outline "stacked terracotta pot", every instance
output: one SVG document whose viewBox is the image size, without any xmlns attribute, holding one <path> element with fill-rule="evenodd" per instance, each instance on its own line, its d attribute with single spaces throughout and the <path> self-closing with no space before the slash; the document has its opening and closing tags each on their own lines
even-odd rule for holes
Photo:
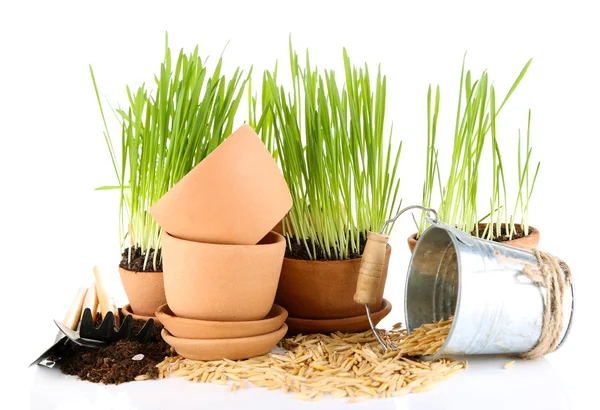
<svg viewBox="0 0 600 410">
<path fill-rule="evenodd" d="M 277 165 L 252 128 L 244 125 L 229 137 L 171 189 L 151 209 L 151 214 L 163 229 L 162 248 L 164 283 L 167 304 L 160 307 L 155 314 L 165 327 L 163 337 L 183 357 L 199 360 L 230 359 L 235 360 L 264 354 L 270 351 L 287 331 L 285 309 L 274 304 L 286 244 L 283 236 L 270 230 L 291 208 L 292 202 L 289 190 Z"/>
</svg>

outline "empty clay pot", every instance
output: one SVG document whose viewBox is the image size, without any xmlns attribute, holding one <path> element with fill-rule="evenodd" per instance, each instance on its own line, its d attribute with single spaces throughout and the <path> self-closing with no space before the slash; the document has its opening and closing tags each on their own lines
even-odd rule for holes
<svg viewBox="0 0 600 410">
<path fill-rule="evenodd" d="M 161 322 L 159 318 L 153 316 L 149 316 L 139 315 L 132 312 L 131 306 L 128 304 L 119 309 L 123 320 L 127 315 L 131 315 L 134 320 L 139 320 L 146 321 L 149 319 L 153 319 L 155 323 L 156 323 L 160 324 Z"/>
<path fill-rule="evenodd" d="M 282 236 L 274 232 L 269 233 L 256 245 L 229 245 L 195 242 L 176 238 L 164 231 L 162 241 L 162 249 L 165 291 L 168 305 L 176 317 L 216 321 L 242 321 L 263 319 L 272 308 L 279 279 L 286 243 Z"/>
<path fill-rule="evenodd" d="M 156 316 L 164 326 L 173 336 L 181 338 L 198 339 L 224 339 L 255 336 L 270 333 L 275 331 L 281 327 L 287 318 L 287 311 L 278 305 L 273 305 L 273 307 L 264 319 L 253 321 L 211 321 L 182 318 L 175 316 L 166 303 L 156 311 Z"/>
<path fill-rule="evenodd" d="M 357 280 L 362 258 L 334 261 L 313 261 L 284 258 L 276 299 L 276 303 L 288 310 L 290 317 L 301 319 L 334 319 L 356 317 L 364 314 L 364 307 L 354 302 L 353 297 L 356 291 Z M 379 285 L 375 304 L 371 305 L 372 313 L 381 309 L 390 255 L 391 247 L 387 244 L 385 267 Z"/>
<path fill-rule="evenodd" d="M 370 329 L 370 324 L 363 305 L 363 314 L 359 316 L 339 319 L 303 319 L 291 317 L 287 318 L 286 323 L 289 329 L 288 334 L 299 334 L 297 333 L 308 334 L 316 333 L 329 334 L 338 331 L 344 333 L 359 333 Z M 375 326 L 392 311 L 392 306 L 390 302 L 383 298 L 381 310 L 370 314 Z"/>
<path fill-rule="evenodd" d="M 539 230 L 531 226 L 529 228 L 530 231 L 528 236 L 503 242 L 500 243 L 522 249 L 529 250 L 538 247 L 540 235 Z M 408 240 L 408 245 L 411 252 L 413 252 L 417 242 L 416 233 L 409 236 Z M 481 230 L 485 229 L 486 224 L 479 224 Z M 521 224 L 515 224 L 516 226 L 521 227 Z"/>
<path fill-rule="evenodd" d="M 119 269 L 121 280 L 128 298 L 133 313 L 143 316 L 153 316 L 158 307 L 166 303 L 166 299 L 165 294 L 163 278 L 163 272 L 136 272 L 121 268 Z"/>
<path fill-rule="evenodd" d="M 161 334 L 164 340 L 175 349 L 177 353 L 185 358 L 193 360 L 218 360 L 222 359 L 239 360 L 263 355 L 270 352 L 285 335 L 288 329 L 287 325 L 283 324 L 278 330 L 267 334 L 249 337 L 222 339 L 197 339 L 179 338 L 172 335 L 164 328 Z"/>
<path fill-rule="evenodd" d="M 198 242 L 222 244 L 255 244 L 269 232 L 286 214 L 292 206 L 291 195 L 282 174 L 272 156 L 251 127 L 244 125 L 228 138 L 175 185 L 151 207 L 150 213 L 161 227 L 175 237 Z"/>
</svg>

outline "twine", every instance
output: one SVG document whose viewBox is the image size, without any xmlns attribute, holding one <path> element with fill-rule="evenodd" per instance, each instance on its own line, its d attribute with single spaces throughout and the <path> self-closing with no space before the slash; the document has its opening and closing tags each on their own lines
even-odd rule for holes
<svg viewBox="0 0 600 410">
<path fill-rule="evenodd" d="M 563 321 L 564 317 L 563 308 L 564 295 L 571 284 L 572 277 L 570 269 L 566 263 L 560 259 L 548 253 L 535 249 L 531 249 L 537 260 L 537 265 L 526 263 L 521 272 L 537 285 L 546 289 L 546 302 L 544 306 L 543 319 L 541 335 L 536 345 L 529 351 L 518 355 L 524 359 L 536 359 L 554 351 L 560 342 L 563 330 Z"/>
</svg>

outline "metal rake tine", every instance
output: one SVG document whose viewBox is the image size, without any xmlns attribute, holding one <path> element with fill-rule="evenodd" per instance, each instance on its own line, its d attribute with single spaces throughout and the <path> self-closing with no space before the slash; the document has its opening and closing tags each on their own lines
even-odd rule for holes
<svg viewBox="0 0 600 410">
<path fill-rule="evenodd" d="M 101 324 L 100 325 L 97 329 L 98 333 L 106 337 L 110 335 L 110 334 L 114 332 L 115 325 L 115 321 L 113 312 L 109 311 L 103 319 Z"/>
<path fill-rule="evenodd" d="M 147 321 L 139 332 L 135 335 L 134 336 L 135 340 L 136 340 L 143 343 L 149 342 L 148 341 L 152 335 L 152 334 L 154 327 L 154 318 L 153 320 L 152 318 L 147 320 Z"/>
<path fill-rule="evenodd" d="M 95 323 L 92 317 L 91 310 L 90 308 L 86 308 L 83 313 L 79 326 L 80 334 L 81 336 L 85 337 L 85 335 L 82 335 L 82 329 L 85 332 L 95 328 Z"/>
<path fill-rule="evenodd" d="M 133 326 L 133 319 L 131 315 L 127 315 L 123 320 L 119 329 L 117 333 L 118 338 L 121 339 L 130 339 L 131 337 Z"/>
</svg>

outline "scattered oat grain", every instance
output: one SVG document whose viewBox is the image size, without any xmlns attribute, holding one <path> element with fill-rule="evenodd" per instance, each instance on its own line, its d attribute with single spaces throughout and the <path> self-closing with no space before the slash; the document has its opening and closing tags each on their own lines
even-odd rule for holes
<svg viewBox="0 0 600 410">
<path fill-rule="evenodd" d="M 509 362 L 504 365 L 504 369 L 509 369 L 514 366 L 515 360 L 513 360 Z"/>
</svg>

